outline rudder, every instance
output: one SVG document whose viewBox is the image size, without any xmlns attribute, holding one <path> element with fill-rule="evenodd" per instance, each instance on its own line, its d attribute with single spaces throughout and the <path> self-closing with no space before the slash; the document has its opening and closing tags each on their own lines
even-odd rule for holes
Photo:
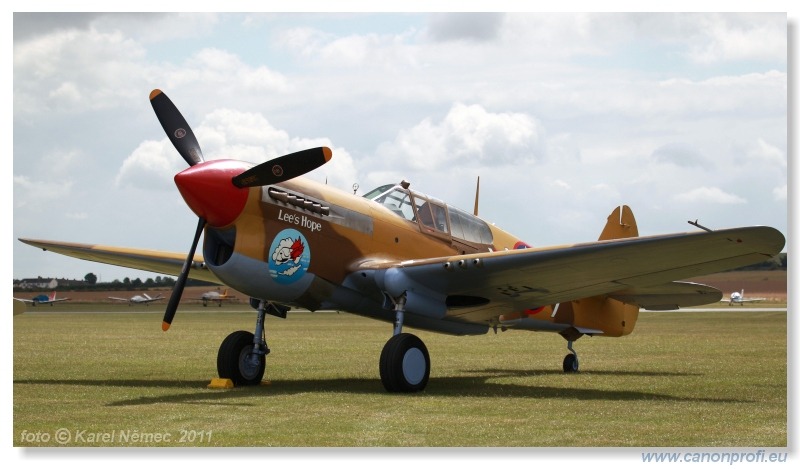
<svg viewBox="0 0 800 469">
<path fill-rule="evenodd" d="M 614 210 L 607 218 L 607 222 L 598 239 L 600 241 L 605 240 L 618 239 L 634 237 L 638 237 L 638 231 L 637 224 L 631 209 L 626 205 L 621 205 Z"/>
<path fill-rule="evenodd" d="M 638 318 L 639 307 L 635 304 L 630 304 L 611 298 L 607 294 L 573 301 L 568 306 L 574 316 L 574 323 L 583 326 L 603 330 L 607 336 L 623 336 L 632 332 Z M 632 210 L 626 205 L 620 205 L 607 217 L 607 222 L 598 239 L 600 241 L 638 237 L 638 229 Z"/>
</svg>

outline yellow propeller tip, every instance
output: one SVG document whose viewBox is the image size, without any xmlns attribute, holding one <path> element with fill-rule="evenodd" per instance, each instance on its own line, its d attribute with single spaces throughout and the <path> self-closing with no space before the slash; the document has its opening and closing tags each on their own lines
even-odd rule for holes
<svg viewBox="0 0 800 469">
<path fill-rule="evenodd" d="M 165 332 L 170 328 L 170 323 L 168 323 L 164 321 L 163 323 L 162 321 L 162 331 L 166 331 Z"/>
<path fill-rule="evenodd" d="M 155 89 L 150 93 L 149 98 L 151 100 L 152 100 L 157 96 L 163 92 L 159 89 Z"/>
</svg>

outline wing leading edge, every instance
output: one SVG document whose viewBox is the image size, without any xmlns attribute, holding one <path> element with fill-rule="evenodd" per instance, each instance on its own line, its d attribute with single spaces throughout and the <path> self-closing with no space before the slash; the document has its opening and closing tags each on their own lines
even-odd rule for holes
<svg viewBox="0 0 800 469">
<path fill-rule="evenodd" d="M 85 260 L 175 276 L 179 275 L 187 254 L 152 250 L 123 248 L 90 244 L 70 243 L 19 238 L 21 242 L 49 251 Z M 220 280 L 209 270 L 204 265 L 202 256 L 196 255 L 189 276 L 195 279 L 222 284 Z"/>
</svg>

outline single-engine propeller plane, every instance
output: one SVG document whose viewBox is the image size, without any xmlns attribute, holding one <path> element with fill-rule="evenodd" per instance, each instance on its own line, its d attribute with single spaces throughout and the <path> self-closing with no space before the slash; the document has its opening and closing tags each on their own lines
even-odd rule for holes
<svg viewBox="0 0 800 469">
<path fill-rule="evenodd" d="M 739 292 L 735 292 L 731 293 L 729 300 L 720 300 L 723 301 L 728 301 L 729 306 L 736 304 L 742 305 L 743 307 L 745 303 L 752 302 L 757 302 L 766 301 L 766 298 L 760 297 L 745 297 L 743 289 Z"/>
<path fill-rule="evenodd" d="M 155 297 L 151 297 L 146 293 L 140 295 L 135 295 L 129 298 L 113 297 L 107 297 L 110 299 L 115 301 L 128 302 L 130 306 L 137 304 L 143 304 L 148 305 L 150 303 L 164 299 L 161 294 Z"/>
<path fill-rule="evenodd" d="M 57 294 L 54 290 L 50 295 L 41 294 L 34 297 L 30 299 L 14 298 L 14 300 L 20 301 L 26 304 L 30 304 L 35 307 L 35 306 L 44 304 L 48 304 L 52 306 L 55 303 L 66 301 L 70 301 L 70 298 L 57 298 Z"/>
<path fill-rule="evenodd" d="M 234 301 L 238 299 L 234 296 L 229 294 L 227 288 L 221 293 L 218 291 L 209 291 L 204 293 L 199 297 L 192 299 L 200 300 L 205 308 L 209 302 L 216 302 L 219 307 L 221 307 L 223 302 L 228 301 Z"/>
<path fill-rule="evenodd" d="M 150 94 L 151 104 L 167 136 L 190 167 L 175 176 L 175 182 L 186 203 L 199 218 L 188 255 L 148 250 L 23 239 L 27 244 L 74 257 L 165 274 L 179 275 L 161 325 L 165 331 L 169 328 L 188 277 L 215 282 L 249 295 L 257 311 L 254 330 L 233 332 L 220 345 L 217 360 L 218 374 L 240 385 L 261 382 L 268 352 L 264 323 L 265 313 L 285 318 L 290 307 L 345 311 L 393 324 L 392 332 L 379 357 L 379 374 L 384 387 L 391 392 L 414 392 L 424 389 L 429 380 L 430 358 L 426 346 L 417 336 L 403 331 L 405 326 L 455 335 L 474 335 L 509 329 L 556 332 L 566 339 L 569 352 L 562 363 L 564 372 L 578 372 L 578 357 L 572 344 L 583 335 L 617 337 L 632 333 L 641 309 L 661 310 L 718 302 L 723 294 L 713 287 L 679 280 L 764 261 L 781 252 L 786 238 L 771 227 L 750 227 L 639 237 L 633 213 L 626 205 L 613 210 L 597 242 L 537 248 L 471 214 L 415 190 L 406 181 L 377 188 L 362 197 L 299 177 L 329 161 L 333 152 L 325 147 L 297 152 L 256 165 L 232 160 L 205 160 L 193 132 L 171 100 L 158 89 Z M 204 232 L 202 257 L 194 253 Z"/>
</svg>

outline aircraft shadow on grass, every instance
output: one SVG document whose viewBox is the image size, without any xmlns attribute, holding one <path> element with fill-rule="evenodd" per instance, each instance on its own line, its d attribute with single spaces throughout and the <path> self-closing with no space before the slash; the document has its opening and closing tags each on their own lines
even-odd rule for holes
<svg viewBox="0 0 800 469">
<path fill-rule="evenodd" d="M 14 384 L 164 388 L 183 389 L 189 391 L 169 395 L 149 396 L 110 402 L 106 406 L 132 406 L 169 403 L 187 404 L 252 406 L 256 403 L 240 402 L 224 402 L 230 399 L 264 398 L 312 392 L 338 392 L 356 394 L 383 394 L 380 380 L 370 379 L 334 378 L 330 379 L 287 380 L 263 386 L 241 387 L 228 390 L 210 390 L 206 388 L 207 382 L 166 380 L 91 380 L 87 379 L 15 380 Z M 526 385 L 511 383 L 497 383 L 490 380 L 505 377 L 520 377 L 550 374 L 550 371 L 512 370 L 482 370 L 479 375 L 468 377 L 441 377 L 432 382 L 426 391 L 427 395 L 462 397 L 469 396 L 513 398 L 548 398 L 592 401 L 596 400 L 617 401 L 660 401 L 726 403 L 753 403 L 749 400 L 706 397 L 702 398 L 628 390 L 606 390 L 565 387 Z M 663 372 L 594 372 L 590 374 L 600 374 L 654 377 L 662 376 L 688 376 L 692 374 Z"/>
</svg>

